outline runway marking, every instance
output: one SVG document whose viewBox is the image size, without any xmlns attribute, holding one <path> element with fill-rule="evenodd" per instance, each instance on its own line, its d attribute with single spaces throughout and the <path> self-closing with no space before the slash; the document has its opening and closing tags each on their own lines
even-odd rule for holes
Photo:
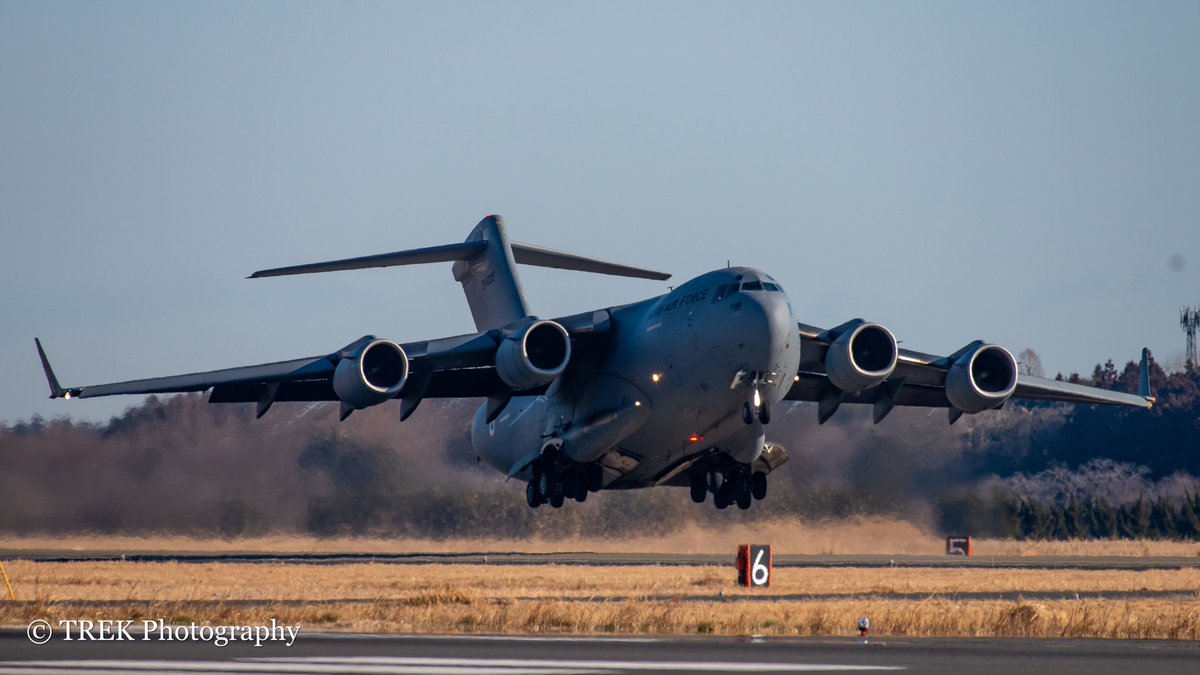
<svg viewBox="0 0 1200 675">
<path fill-rule="evenodd" d="M 409 640 L 492 641 L 533 642 L 553 643 L 557 642 L 594 643 L 656 643 L 663 642 L 662 638 L 642 637 L 600 637 L 578 636 L 528 636 L 506 635 L 450 635 L 428 634 L 395 635 L 385 634 L 364 634 L 308 631 L 309 636 L 317 635 L 322 639 Z"/>
<path fill-rule="evenodd" d="M 21 674 L 45 675 L 49 673 L 69 673 L 73 675 L 117 675 L 123 673 L 146 675 L 150 673 L 173 674 L 179 673 L 221 675 L 232 673 L 324 674 L 333 672 L 346 674 L 379 675 L 388 674 L 411 675 L 602 675 L 616 671 L 610 670 L 594 670 L 552 667 L 515 669 L 510 667 L 485 665 L 467 666 L 432 663 L 424 664 L 360 664 L 333 658 L 319 663 L 274 663 L 269 660 L 259 663 L 240 661 L 163 661 L 117 660 L 59 661 L 35 661 L 0 664 L 0 672 L 6 675 Z M 427 659 L 435 663 L 439 659 Z"/>
<path fill-rule="evenodd" d="M 763 662 L 644 661 L 614 660 L 591 660 L 497 659 L 402 657 L 311 657 L 294 659 L 290 658 L 258 659 L 253 660 L 280 663 L 299 661 L 308 663 L 446 665 L 458 666 L 487 665 L 516 669 L 526 672 L 533 667 L 552 667 L 606 671 L 619 670 L 683 670 L 695 672 L 748 672 L 752 673 L 781 672 L 903 670 L 903 667 L 889 666 Z"/>
<path fill-rule="evenodd" d="M 222 661 L 107 660 L 0 662 L 0 673 L 7 675 L 20 674 L 43 675 L 50 672 L 70 673 L 74 675 L 103 675 L 163 673 L 177 673 L 225 675 L 229 673 L 320 673 L 430 675 L 601 675 L 632 671 L 665 671 L 763 673 L 874 671 L 904 670 L 897 666 L 755 662 L 584 660 L 394 657 L 304 657 L 300 658 L 271 658 Z"/>
</svg>

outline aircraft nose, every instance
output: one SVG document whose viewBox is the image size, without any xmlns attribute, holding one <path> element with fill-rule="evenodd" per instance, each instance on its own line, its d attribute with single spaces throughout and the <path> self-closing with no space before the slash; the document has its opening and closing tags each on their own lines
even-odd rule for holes
<svg viewBox="0 0 1200 675">
<path fill-rule="evenodd" d="M 799 349 L 798 341 L 791 338 L 795 325 L 790 308 L 782 293 L 770 292 L 742 292 L 731 306 L 731 320 L 739 339 L 738 347 L 744 359 L 744 367 L 751 370 L 766 372 L 784 370 L 786 352 Z"/>
<path fill-rule="evenodd" d="M 769 336 L 769 348 L 777 359 L 779 350 L 796 346 L 790 338 L 791 333 L 795 331 L 796 326 L 790 307 L 782 293 L 765 293 L 761 300 L 765 324 L 765 330 Z"/>
</svg>

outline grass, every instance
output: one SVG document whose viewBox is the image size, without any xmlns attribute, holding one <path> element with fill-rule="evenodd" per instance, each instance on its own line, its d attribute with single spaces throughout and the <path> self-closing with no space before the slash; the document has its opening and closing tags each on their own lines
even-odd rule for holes
<svg viewBox="0 0 1200 675">
<path fill-rule="evenodd" d="M 278 620 L 312 630 L 463 633 L 852 635 L 858 616 L 870 616 L 873 634 L 903 636 L 987 636 L 1200 639 L 1200 570 L 1062 570 L 814 568 L 777 568 L 771 590 L 753 592 L 733 586 L 733 567 L 398 565 L 362 564 L 330 565 L 206 564 L 112 562 L 43 563 L 16 560 L 5 564 L 19 602 L 0 601 L 0 625 L 22 626 L 35 619 L 165 619 L 169 621 L 238 624 Z M 1179 597 L 1108 600 L 952 600 L 935 596 L 959 592 L 1134 592 L 1144 590 L 1177 592 Z M 842 595 L 808 600 L 747 601 L 746 595 L 807 595 Z M 893 597 L 897 593 L 929 595 L 918 600 Z"/>
<path fill-rule="evenodd" d="M 41 563 L 18 560 L 5 564 L 19 599 L 55 601 L 229 601 L 332 601 L 388 599 L 423 604 L 452 604 L 448 590 L 486 600 L 678 597 L 684 599 L 763 594 L 735 586 L 732 559 L 729 567 L 588 566 L 428 565 L 346 564 L 335 565 L 93 562 Z M 1200 568 L 1136 571 L 1126 570 L 947 568 L 821 568 L 777 568 L 769 592 L 776 595 L 832 595 L 947 594 L 959 592 L 1177 592 L 1183 594 L 1200 593 Z M 438 594 L 432 601 L 418 600 L 432 592 Z"/>
</svg>

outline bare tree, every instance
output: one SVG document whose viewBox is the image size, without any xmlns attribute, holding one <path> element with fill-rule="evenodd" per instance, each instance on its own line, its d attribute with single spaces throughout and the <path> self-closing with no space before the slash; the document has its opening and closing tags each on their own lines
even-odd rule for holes
<svg viewBox="0 0 1200 675">
<path fill-rule="evenodd" d="M 1045 377 L 1043 365 L 1039 356 L 1032 348 L 1026 348 L 1019 353 L 1018 358 L 1019 366 L 1022 373 L 1037 377 Z"/>
</svg>

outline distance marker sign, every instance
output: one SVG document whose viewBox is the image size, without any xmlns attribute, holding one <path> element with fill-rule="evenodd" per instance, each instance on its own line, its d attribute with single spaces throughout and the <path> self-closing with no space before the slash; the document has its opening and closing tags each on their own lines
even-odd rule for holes
<svg viewBox="0 0 1200 675">
<path fill-rule="evenodd" d="M 769 587 L 773 571 L 771 545 L 739 545 L 737 558 L 738 584 L 749 587 Z"/>
</svg>

